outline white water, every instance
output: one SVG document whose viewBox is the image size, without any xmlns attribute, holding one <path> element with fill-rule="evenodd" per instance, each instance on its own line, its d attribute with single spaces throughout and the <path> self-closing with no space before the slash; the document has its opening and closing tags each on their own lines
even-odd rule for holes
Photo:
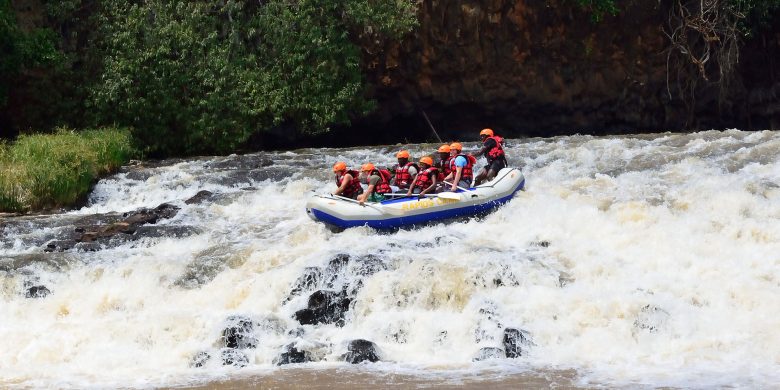
<svg viewBox="0 0 780 390">
<path fill-rule="evenodd" d="M 316 149 L 270 154 L 275 169 L 292 172 L 287 178 L 226 185 L 218 179 L 230 171 L 209 168 L 212 163 L 245 158 L 239 156 L 188 161 L 148 169 L 140 181 L 121 174 L 100 182 L 92 196 L 92 205 L 69 215 L 46 217 L 53 221 L 91 213 L 132 210 L 171 201 L 183 209 L 165 224 L 198 226 L 204 233 L 184 238 L 151 239 L 93 253 L 56 254 L 60 267 L 35 265 L 0 273 L 0 387 L 147 387 L 207 381 L 239 373 L 268 371 L 284 345 L 294 339 L 285 332 L 299 326 L 292 314 L 305 306 L 306 294 L 284 303 L 304 267 L 323 266 L 337 253 L 377 254 L 389 268 L 366 278 L 342 329 L 333 325 L 306 326 L 305 341 L 321 346 L 324 362 L 307 363 L 313 367 L 334 367 L 351 339 L 365 338 L 379 345 L 386 370 L 477 370 L 491 367 L 508 371 L 576 368 L 583 383 L 694 387 L 728 386 L 766 388 L 780 384 L 780 132 L 710 132 L 693 134 L 598 138 L 582 136 L 509 141 L 510 164 L 524 168 L 528 190 L 482 221 L 469 221 L 380 235 L 365 227 L 334 233 L 307 218 L 303 205 L 311 190 L 334 187 L 329 171 L 334 161 L 391 163 L 393 148 Z M 201 350 L 215 351 L 226 317 L 237 314 L 282 322 L 285 333 L 259 332 L 259 348 L 247 351 L 251 365 L 241 369 L 210 364 L 200 368 L 189 367 L 192 357 Z M 535 344 L 529 356 L 489 362 L 471 363 L 480 347 L 500 347 L 503 326 L 528 330 Z M 185 289 L 175 283 L 195 259 L 211 256 L 227 265 L 211 281 L 197 288 Z M 47 234 L 48 228 L 6 233 L 0 253 L 0 263 L 16 256 L 41 252 L 40 246 L 28 247 L 22 237 Z M 33 278 L 53 291 L 44 299 L 24 299 L 23 283 Z M 183 201 L 203 189 L 228 195 L 212 203 L 185 205 Z M 413 145 L 412 156 L 434 150 L 435 145 Z M 493 310 L 498 321 L 488 321 L 479 309 Z M 648 304 L 657 312 L 642 311 Z"/>
</svg>

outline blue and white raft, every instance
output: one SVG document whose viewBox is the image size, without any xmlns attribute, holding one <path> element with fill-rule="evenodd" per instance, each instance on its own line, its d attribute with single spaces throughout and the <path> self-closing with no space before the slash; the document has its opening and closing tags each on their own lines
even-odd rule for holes
<svg viewBox="0 0 780 390">
<path fill-rule="evenodd" d="M 342 229 L 360 226 L 367 226 L 377 229 L 393 229 L 415 225 L 422 225 L 430 222 L 454 218 L 471 216 L 487 212 L 509 201 L 516 193 L 524 188 L 525 179 L 521 171 L 515 168 L 504 168 L 497 174 L 495 179 L 473 188 L 461 189 L 455 192 L 428 195 L 422 198 L 415 196 L 385 200 L 380 203 L 366 203 L 362 206 L 355 200 L 329 194 L 315 194 L 306 202 L 306 213 L 313 219 Z"/>
</svg>

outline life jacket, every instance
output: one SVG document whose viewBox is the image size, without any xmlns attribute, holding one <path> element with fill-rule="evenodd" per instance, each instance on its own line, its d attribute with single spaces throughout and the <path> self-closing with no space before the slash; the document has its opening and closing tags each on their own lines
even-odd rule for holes
<svg viewBox="0 0 780 390">
<path fill-rule="evenodd" d="M 374 171 L 370 172 L 369 177 L 377 173 L 382 179 L 375 185 L 374 192 L 381 194 L 388 193 L 392 192 L 392 188 L 390 186 L 389 182 L 391 178 L 390 172 L 386 169 L 375 169 Z"/>
<path fill-rule="evenodd" d="M 435 167 L 430 167 L 417 174 L 417 180 L 414 186 L 423 190 L 429 187 L 433 182 L 432 177 L 437 174 L 439 170 Z"/>
<path fill-rule="evenodd" d="M 466 166 L 462 167 L 462 173 L 461 180 L 473 180 L 473 166 L 477 161 L 475 157 L 470 155 L 461 154 L 450 158 L 449 165 L 451 172 L 456 172 L 456 168 L 455 163 L 456 158 L 460 156 L 466 158 L 467 162 Z"/>
<path fill-rule="evenodd" d="M 438 174 L 437 178 L 440 182 L 444 180 L 451 172 L 450 166 L 451 156 L 449 156 L 443 160 L 439 160 L 436 165 L 436 168 L 438 168 Z"/>
<path fill-rule="evenodd" d="M 496 142 L 496 146 L 487 151 L 485 155 L 488 161 L 489 162 L 506 157 L 502 146 L 504 139 L 499 136 L 491 136 L 486 138 L 485 143 L 488 139 L 492 139 Z"/>
<path fill-rule="evenodd" d="M 419 172 L 419 167 L 412 162 L 409 162 L 403 166 L 397 166 L 395 170 L 395 184 L 400 187 L 404 188 L 408 188 L 413 178 L 408 171 L 410 166 L 414 166 Z"/>
<path fill-rule="evenodd" d="M 352 176 L 352 180 L 350 182 L 347 186 L 342 194 L 345 197 L 355 199 L 357 195 L 362 194 L 363 190 L 360 181 L 358 172 L 354 170 L 347 170 L 344 175 L 338 174 L 336 176 L 336 183 L 339 188 L 346 174 L 350 174 Z"/>
</svg>

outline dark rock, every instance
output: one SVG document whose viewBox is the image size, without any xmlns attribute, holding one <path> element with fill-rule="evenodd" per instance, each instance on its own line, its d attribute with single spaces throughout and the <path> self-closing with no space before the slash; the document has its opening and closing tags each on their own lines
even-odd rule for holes
<svg viewBox="0 0 780 390">
<path fill-rule="evenodd" d="M 286 346 L 284 351 L 276 360 L 276 365 L 281 366 L 281 365 L 292 364 L 304 363 L 313 361 L 309 353 L 297 349 L 295 343 L 291 343 Z"/>
<path fill-rule="evenodd" d="M 46 244 L 46 248 L 44 248 L 44 252 L 61 252 L 72 249 L 76 245 L 76 241 L 70 240 L 53 240 Z"/>
<path fill-rule="evenodd" d="M 474 331 L 475 342 L 479 343 L 483 341 L 493 341 L 498 337 L 500 330 L 503 326 L 498 318 L 498 309 L 494 302 L 486 302 L 479 311 L 479 319 L 476 327 Z"/>
<path fill-rule="evenodd" d="M 503 343 L 507 358 L 516 358 L 522 356 L 530 347 L 534 345 L 530 338 L 530 334 L 526 331 L 513 328 L 504 329 Z"/>
<path fill-rule="evenodd" d="M 25 298 L 44 298 L 52 292 L 46 287 L 41 285 L 33 286 L 27 289 L 25 293 Z"/>
<path fill-rule="evenodd" d="M 211 355 L 207 352 L 206 351 L 202 351 L 198 353 L 192 358 L 190 365 L 190 367 L 202 367 L 211 359 Z"/>
<path fill-rule="evenodd" d="M 182 238 L 202 233 L 201 229 L 191 226 L 182 226 L 160 225 L 147 225 L 143 226 L 139 226 L 132 235 L 138 238 L 148 237 L 153 238 L 163 237 Z"/>
<path fill-rule="evenodd" d="M 237 367 L 246 367 L 249 363 L 248 357 L 241 351 L 231 348 L 223 348 L 220 353 L 223 366 L 224 365 L 231 365 Z"/>
<path fill-rule="evenodd" d="M 384 262 L 378 257 L 374 255 L 367 255 L 353 261 L 353 265 L 351 270 L 353 274 L 358 276 L 367 277 L 372 275 L 378 272 L 386 269 Z"/>
<path fill-rule="evenodd" d="M 192 204 L 199 204 L 209 200 L 215 195 L 211 192 L 206 190 L 201 190 L 193 196 L 185 201 L 184 203 L 189 205 Z"/>
<path fill-rule="evenodd" d="M 222 343 L 225 347 L 230 348 L 239 349 L 256 348 L 258 344 L 258 340 L 254 336 L 254 322 L 249 318 L 241 316 L 232 316 L 227 319 L 227 325 L 222 332 Z"/>
<path fill-rule="evenodd" d="M 506 355 L 505 351 L 502 349 L 494 347 L 484 347 L 479 350 L 476 356 L 471 361 L 481 361 L 491 359 L 497 359 L 504 358 Z"/>
<path fill-rule="evenodd" d="M 348 311 L 351 300 L 344 292 L 340 292 L 320 290 L 310 295 L 307 308 L 300 310 L 295 313 L 294 318 L 304 325 L 309 324 L 314 325 L 322 323 L 328 324 L 334 323 L 338 326 L 344 326 L 344 314 Z"/>
<path fill-rule="evenodd" d="M 148 209 L 144 208 L 124 214 L 125 218 L 123 222 L 133 225 L 153 224 L 162 219 L 169 219 L 173 217 L 178 213 L 179 209 L 178 207 L 167 203 L 164 203 L 153 209 Z"/>
<path fill-rule="evenodd" d="M 297 328 L 290 329 L 287 334 L 289 336 L 294 338 L 301 337 L 305 334 L 305 332 L 304 328 L 300 327 L 295 327 Z"/>
<path fill-rule="evenodd" d="M 373 342 L 362 339 L 357 339 L 350 342 L 348 346 L 348 352 L 342 356 L 345 361 L 352 364 L 360 363 L 365 361 L 376 362 L 380 360 L 376 346 Z"/>
<path fill-rule="evenodd" d="M 337 254 L 334 258 L 330 260 L 324 271 L 325 285 L 329 288 L 333 288 L 335 282 L 343 273 L 350 260 L 350 256 L 347 254 Z"/>
<path fill-rule="evenodd" d="M 306 291 L 310 291 L 317 287 L 322 278 L 322 270 L 317 267 L 306 267 L 303 272 L 303 273 L 294 283 L 287 301 L 293 298 L 291 297 L 297 296 Z"/>
<path fill-rule="evenodd" d="M 75 245 L 73 249 L 74 249 L 81 252 L 94 252 L 98 251 L 102 249 L 102 247 L 99 243 L 91 242 L 80 242 Z"/>
</svg>

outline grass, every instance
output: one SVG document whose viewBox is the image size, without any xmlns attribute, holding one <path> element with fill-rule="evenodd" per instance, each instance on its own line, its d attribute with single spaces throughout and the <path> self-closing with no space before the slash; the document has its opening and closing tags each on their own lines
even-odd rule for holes
<svg viewBox="0 0 780 390">
<path fill-rule="evenodd" d="M 92 185 L 99 176 L 113 171 L 129 160 L 134 153 L 130 131 L 114 128 L 79 131 L 60 129 L 54 134 L 22 135 L 12 144 L 0 143 L 0 212 L 24 212 L 71 205 L 87 194 Z"/>
</svg>

